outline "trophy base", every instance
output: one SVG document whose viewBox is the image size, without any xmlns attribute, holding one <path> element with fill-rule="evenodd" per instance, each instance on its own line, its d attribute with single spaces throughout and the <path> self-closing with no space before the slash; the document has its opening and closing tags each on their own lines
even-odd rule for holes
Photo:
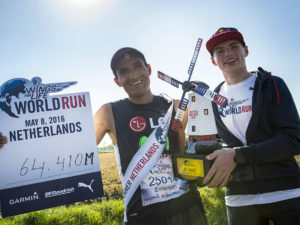
<svg viewBox="0 0 300 225">
<path fill-rule="evenodd" d="M 174 154 L 172 157 L 174 170 L 174 176 L 177 177 L 182 178 L 190 182 L 196 183 L 199 186 L 204 186 L 206 185 L 202 182 L 209 171 L 213 163 L 213 161 L 207 160 L 204 158 L 208 155 L 191 154 L 187 154 L 179 153 L 178 154 Z"/>
<path fill-rule="evenodd" d="M 174 176 L 177 177 L 182 178 L 190 182 L 196 183 L 196 185 L 200 186 L 204 186 L 206 185 L 202 182 L 208 173 L 214 162 L 214 160 L 206 160 L 206 156 L 218 149 L 221 149 L 222 147 L 221 143 L 217 142 L 199 142 L 192 145 L 192 151 L 196 153 L 196 154 L 177 153 L 172 156 L 174 171 Z"/>
</svg>

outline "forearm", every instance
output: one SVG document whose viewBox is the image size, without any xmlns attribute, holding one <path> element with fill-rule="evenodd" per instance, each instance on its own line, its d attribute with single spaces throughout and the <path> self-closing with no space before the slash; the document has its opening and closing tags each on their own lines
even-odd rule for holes
<svg viewBox="0 0 300 225">
<path fill-rule="evenodd" d="M 181 130 L 179 130 L 178 133 L 178 139 L 179 149 L 182 154 L 184 152 L 185 140 L 185 132 Z"/>
<path fill-rule="evenodd" d="M 298 136 L 292 135 L 278 135 L 270 139 L 256 144 L 251 144 L 248 146 L 244 146 L 235 148 L 236 150 L 236 158 L 241 159 L 238 163 L 241 164 L 264 163 L 278 161 L 292 157 L 296 155 L 300 154 L 300 141 Z"/>
</svg>

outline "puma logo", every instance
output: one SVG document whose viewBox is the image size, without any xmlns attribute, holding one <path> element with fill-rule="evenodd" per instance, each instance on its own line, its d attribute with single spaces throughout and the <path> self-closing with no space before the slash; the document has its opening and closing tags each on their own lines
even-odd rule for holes
<svg viewBox="0 0 300 225">
<path fill-rule="evenodd" d="M 94 178 L 88 186 L 87 184 L 80 182 L 78 183 L 78 187 L 84 187 L 89 188 L 93 193 L 93 190 L 91 186 L 94 181 Z"/>
</svg>

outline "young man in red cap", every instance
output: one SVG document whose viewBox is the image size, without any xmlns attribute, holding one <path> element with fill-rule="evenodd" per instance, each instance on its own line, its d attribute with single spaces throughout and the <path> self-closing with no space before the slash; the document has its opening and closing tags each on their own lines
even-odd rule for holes
<svg viewBox="0 0 300 225">
<path fill-rule="evenodd" d="M 255 72 L 248 72 L 245 60 L 249 52 L 241 33 L 236 28 L 220 28 L 205 44 L 210 54 L 213 65 L 218 66 L 222 72 L 225 80 L 214 90 L 228 99 L 228 103 L 222 107 L 213 104 L 214 112 L 219 135 L 228 146 L 209 155 L 207 159 L 216 160 L 204 181 L 210 187 L 226 187 L 226 201 L 228 221 L 230 225 L 268 225 L 270 220 L 277 225 L 293 225 L 300 224 L 300 169 L 293 156 L 300 154 L 300 122 L 298 113 L 292 97 L 287 86 L 281 78 L 274 76 L 260 68 Z"/>
</svg>

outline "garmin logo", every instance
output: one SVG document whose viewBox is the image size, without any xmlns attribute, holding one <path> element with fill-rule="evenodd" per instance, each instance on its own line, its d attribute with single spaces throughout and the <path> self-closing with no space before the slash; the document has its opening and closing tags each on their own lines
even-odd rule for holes
<svg viewBox="0 0 300 225">
<path fill-rule="evenodd" d="M 23 203 L 31 201 L 38 200 L 39 198 L 38 194 L 36 193 L 38 192 L 34 192 L 34 194 L 30 196 L 25 197 L 21 197 L 19 198 L 9 200 L 9 204 L 12 205 Z"/>
</svg>

